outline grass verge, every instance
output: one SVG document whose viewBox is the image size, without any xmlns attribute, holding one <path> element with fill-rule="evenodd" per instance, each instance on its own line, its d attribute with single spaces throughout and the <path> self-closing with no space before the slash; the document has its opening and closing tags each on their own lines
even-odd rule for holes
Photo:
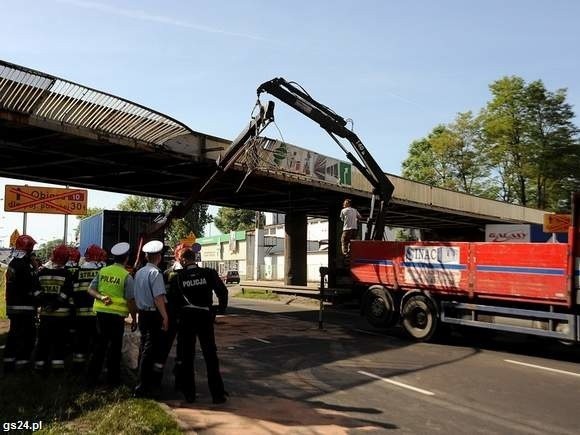
<svg viewBox="0 0 580 435">
<path fill-rule="evenodd" d="M 72 434 L 81 433 L 104 434 L 177 434 L 181 433 L 177 424 L 155 401 L 132 398 L 130 390 L 126 387 L 111 389 L 84 389 L 82 379 L 63 374 L 43 377 L 35 373 L 18 373 L 4 377 L 0 383 L 0 423 L 21 421 L 42 422 L 42 434 Z"/>
<path fill-rule="evenodd" d="M 280 300 L 279 295 L 268 290 L 251 288 L 243 288 L 241 291 L 233 295 L 233 297 L 253 299 L 276 300 Z"/>
<path fill-rule="evenodd" d="M 182 434 L 175 420 L 154 401 L 150 400 L 132 398 L 130 389 L 126 387 L 111 389 L 88 389 L 84 387 L 84 378 L 65 373 L 49 375 L 45 377 L 35 373 L 23 372 L 3 376 L 0 380 L 0 432 L 6 423 L 22 421 L 35 422 L 42 422 L 42 430 L 37 433 L 52 434 L 68 434 L 87 433 L 103 435 L 124 433 L 128 435 L 149 434 Z M 0 319 L 5 319 L 5 292 L 4 269 L 0 269 Z M 0 320 L 0 346 L 5 344 L 7 325 L 8 320 Z M 4 351 L 0 349 L 0 360 Z"/>
</svg>

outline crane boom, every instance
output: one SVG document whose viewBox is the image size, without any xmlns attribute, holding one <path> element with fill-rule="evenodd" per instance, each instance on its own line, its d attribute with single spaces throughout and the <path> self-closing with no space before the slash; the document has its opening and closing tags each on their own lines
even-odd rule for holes
<svg viewBox="0 0 580 435">
<path fill-rule="evenodd" d="M 347 121 L 330 109 L 312 98 L 309 94 L 293 83 L 281 78 L 275 78 L 260 85 L 257 90 L 258 97 L 265 92 L 272 95 L 317 123 L 330 135 L 345 152 L 347 157 L 351 162 L 365 177 L 373 187 L 373 195 L 370 214 L 365 239 L 382 240 L 384 232 L 386 208 L 392 196 L 394 186 L 385 174 L 357 135 L 351 130 L 346 127 Z M 336 136 L 348 140 L 358 156 L 359 160 L 340 143 Z M 376 218 L 373 218 L 375 205 L 377 209 Z"/>
<path fill-rule="evenodd" d="M 282 78 L 275 78 L 260 85 L 257 90 L 259 111 L 250 123 L 230 145 L 217 162 L 216 170 L 203 185 L 200 189 L 176 206 L 166 215 L 160 218 L 156 229 L 165 228 L 173 218 L 183 217 L 208 186 L 213 183 L 219 174 L 225 172 L 247 148 L 251 138 L 259 135 L 274 119 L 274 104 L 271 100 L 264 106 L 259 101 L 260 95 L 265 92 L 272 95 L 320 125 L 342 149 L 351 163 L 360 171 L 373 187 L 373 192 L 365 239 L 382 240 L 384 232 L 386 208 L 391 198 L 394 189 L 393 185 L 357 135 L 351 130 L 347 128 L 347 121 L 329 108 L 313 99 L 309 94 L 297 85 Z M 351 152 L 347 150 L 338 138 L 346 139 L 354 149 L 358 158 Z"/>
</svg>

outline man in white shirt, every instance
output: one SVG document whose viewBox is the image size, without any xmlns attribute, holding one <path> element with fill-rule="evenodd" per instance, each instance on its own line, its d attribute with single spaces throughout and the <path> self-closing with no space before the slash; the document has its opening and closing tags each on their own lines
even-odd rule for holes
<svg viewBox="0 0 580 435">
<path fill-rule="evenodd" d="M 158 354 L 163 350 L 163 332 L 168 330 L 169 320 L 166 307 L 166 293 L 163 275 L 158 266 L 162 259 L 163 243 L 157 240 L 152 240 L 143 246 L 142 251 L 146 254 L 147 264 L 142 268 L 138 270 L 135 276 L 135 300 L 139 314 L 139 328 L 141 335 L 139 369 L 140 384 L 135 388 L 135 395 L 139 397 L 155 397 L 159 394 L 163 372 L 163 364 L 158 363 Z"/>
<path fill-rule="evenodd" d="M 343 208 L 340 213 L 340 218 L 343 222 L 343 230 L 341 239 L 343 255 L 348 256 L 350 255 L 350 241 L 357 236 L 358 228 L 358 221 L 362 219 L 362 217 L 356 209 L 351 207 L 351 199 L 346 199 L 343 203 Z"/>
</svg>

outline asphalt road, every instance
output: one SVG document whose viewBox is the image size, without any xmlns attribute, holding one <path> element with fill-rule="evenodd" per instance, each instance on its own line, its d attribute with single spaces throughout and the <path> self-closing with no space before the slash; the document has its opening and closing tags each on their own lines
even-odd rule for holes
<svg viewBox="0 0 580 435">
<path fill-rule="evenodd" d="M 387 332 L 372 328 L 354 311 L 326 310 L 324 314 L 324 330 L 318 330 L 316 307 L 232 298 L 229 314 L 218 319 L 216 333 L 224 380 L 232 398 L 225 408 L 216 409 L 209 404 L 202 360 L 198 358 L 198 377 L 199 403 L 186 407 L 173 392 L 164 397 L 180 417 L 185 428 L 204 433 L 354 433 L 427 433 L 580 434 L 580 351 L 550 341 L 516 336 L 490 334 L 474 337 L 456 332 L 439 343 L 416 343 L 409 340 L 396 328 Z"/>
</svg>

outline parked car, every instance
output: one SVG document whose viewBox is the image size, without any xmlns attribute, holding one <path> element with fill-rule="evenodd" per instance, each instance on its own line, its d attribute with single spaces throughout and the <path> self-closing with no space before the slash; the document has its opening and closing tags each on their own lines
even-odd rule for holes
<svg viewBox="0 0 580 435">
<path fill-rule="evenodd" d="M 226 284 L 231 283 L 235 283 L 239 284 L 240 282 L 240 278 L 239 274 L 237 270 L 230 270 L 225 273 L 222 277 L 223 280 Z"/>
</svg>

